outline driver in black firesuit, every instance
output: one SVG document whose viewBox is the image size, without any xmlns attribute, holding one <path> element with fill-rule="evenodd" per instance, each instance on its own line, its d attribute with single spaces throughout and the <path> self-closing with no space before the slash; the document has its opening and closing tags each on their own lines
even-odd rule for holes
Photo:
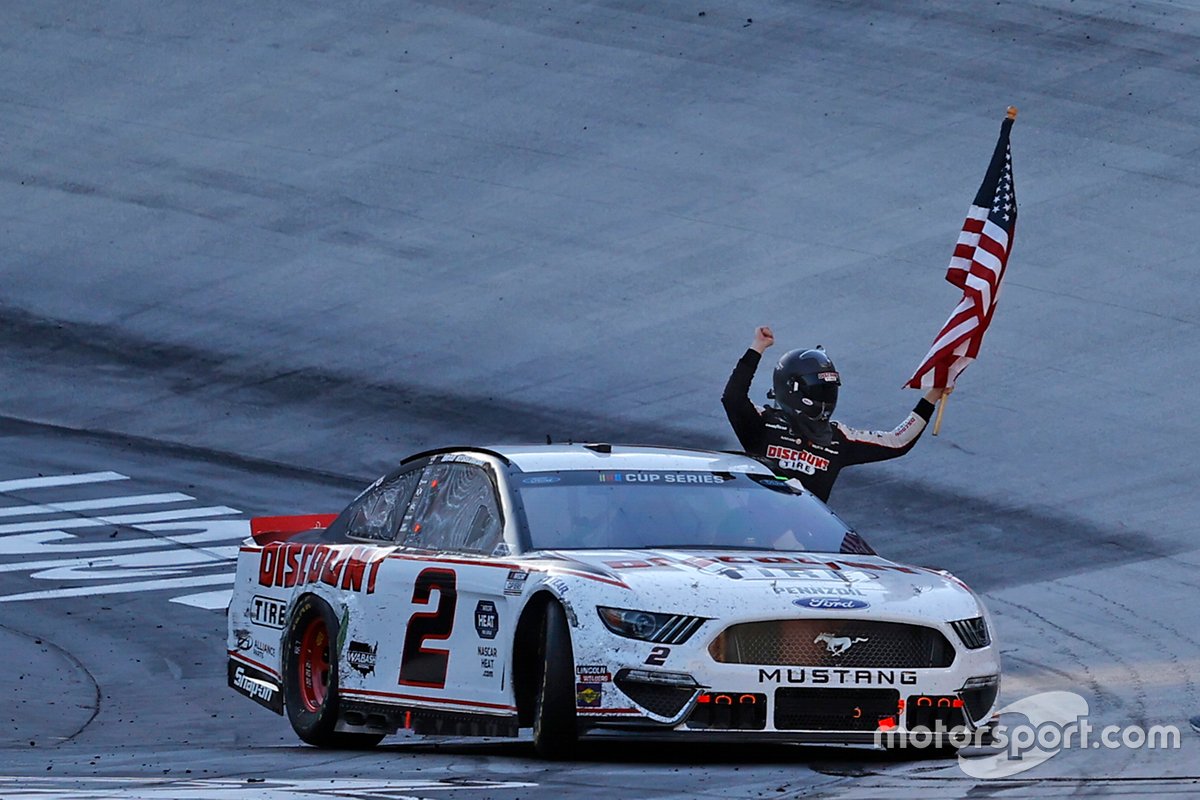
<svg viewBox="0 0 1200 800">
<path fill-rule="evenodd" d="M 829 358 L 822 349 L 793 350 L 783 355 L 773 371 L 773 388 L 769 395 L 777 405 L 757 408 L 747 396 L 763 352 L 775 342 L 770 327 L 758 327 L 754 341 L 736 365 L 723 391 L 722 402 L 736 435 L 747 453 L 766 457 L 779 474 L 795 478 L 825 502 L 842 467 L 894 458 L 910 451 L 930 419 L 942 390 L 931 389 L 899 426 L 890 431 L 861 431 L 830 420 L 837 401 L 840 376 Z"/>
</svg>

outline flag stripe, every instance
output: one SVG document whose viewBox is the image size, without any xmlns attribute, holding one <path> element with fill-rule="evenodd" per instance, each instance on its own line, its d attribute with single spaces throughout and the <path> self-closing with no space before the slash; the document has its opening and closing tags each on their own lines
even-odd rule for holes
<svg viewBox="0 0 1200 800">
<path fill-rule="evenodd" d="M 986 174 L 974 201 L 969 208 L 954 248 L 945 279 L 963 292 L 961 300 L 939 331 L 926 355 L 906 385 L 916 388 L 951 388 L 961 373 L 977 356 L 983 337 L 991 321 L 998 298 L 1015 227 L 1017 212 L 1009 142 L 1012 120 L 1005 119 Z"/>
</svg>

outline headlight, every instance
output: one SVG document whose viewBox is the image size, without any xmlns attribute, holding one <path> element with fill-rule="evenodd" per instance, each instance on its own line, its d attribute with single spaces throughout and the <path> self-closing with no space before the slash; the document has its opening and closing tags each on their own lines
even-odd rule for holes
<svg viewBox="0 0 1200 800">
<path fill-rule="evenodd" d="M 707 619 L 688 615 L 668 614 L 636 610 L 597 607 L 600 618 L 608 630 L 620 636 L 646 641 L 677 645 L 686 642 Z"/>
<path fill-rule="evenodd" d="M 967 619 L 952 621 L 949 624 L 955 631 L 964 645 L 969 649 L 978 649 L 991 644 L 990 635 L 984 617 L 981 616 Z"/>
</svg>

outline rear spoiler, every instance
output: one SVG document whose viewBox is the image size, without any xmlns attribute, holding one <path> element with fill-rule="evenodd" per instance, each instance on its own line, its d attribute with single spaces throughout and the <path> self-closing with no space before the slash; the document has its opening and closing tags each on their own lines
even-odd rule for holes
<svg viewBox="0 0 1200 800">
<path fill-rule="evenodd" d="M 287 539 L 297 533 L 327 528 L 336 518 L 337 514 L 318 514 L 314 515 L 303 515 L 260 517 L 252 518 L 250 522 L 251 537 L 260 546 Z"/>
</svg>

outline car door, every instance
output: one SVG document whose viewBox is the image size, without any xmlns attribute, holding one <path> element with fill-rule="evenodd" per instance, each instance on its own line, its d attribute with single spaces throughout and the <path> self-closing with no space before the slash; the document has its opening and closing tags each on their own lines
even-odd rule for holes
<svg viewBox="0 0 1200 800">
<path fill-rule="evenodd" d="M 508 645 L 514 625 L 503 593 L 514 566 L 508 562 L 504 533 L 504 519 L 493 468 L 485 461 L 459 455 L 435 458 L 423 468 L 395 537 L 398 547 L 379 576 L 388 588 L 364 601 L 373 607 L 363 612 L 379 630 L 392 630 L 386 654 L 370 641 L 346 645 L 377 650 L 371 656 L 375 673 L 369 683 L 372 696 L 404 704 L 441 707 L 453 711 L 509 715 L 513 711 Z"/>
</svg>

